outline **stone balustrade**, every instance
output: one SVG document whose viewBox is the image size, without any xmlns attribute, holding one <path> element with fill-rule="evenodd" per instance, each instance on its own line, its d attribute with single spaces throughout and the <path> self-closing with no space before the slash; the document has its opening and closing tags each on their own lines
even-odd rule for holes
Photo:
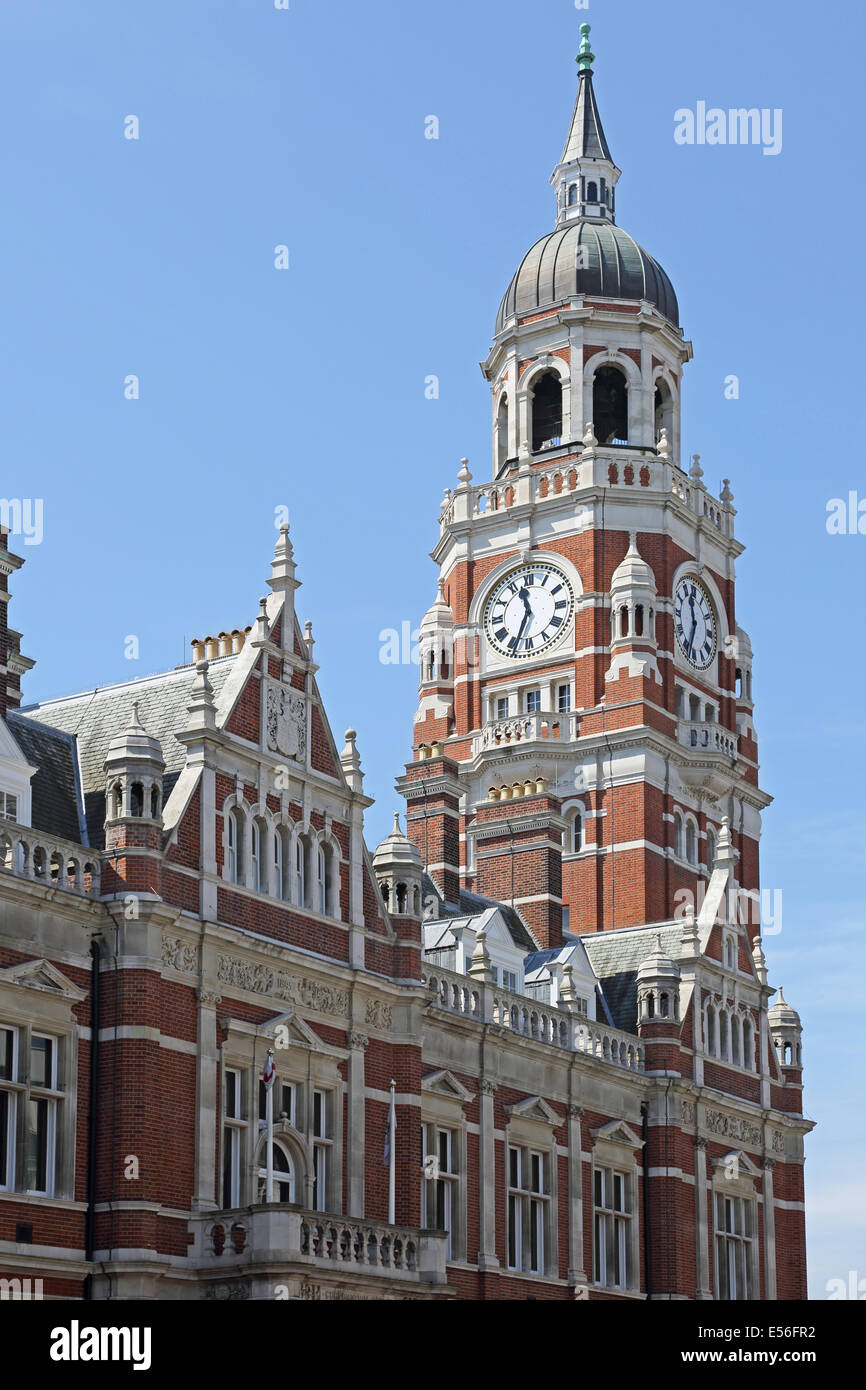
<svg viewBox="0 0 866 1390">
<path fill-rule="evenodd" d="M 738 738 L 726 728 L 715 722 L 680 720 L 678 726 L 678 738 L 680 743 L 689 748 L 722 754 L 731 758 L 738 757 Z"/>
<path fill-rule="evenodd" d="M 538 741 L 557 740 L 567 743 L 578 736 L 578 716 L 573 713 L 542 712 L 488 721 L 474 740 L 473 755 L 496 748 L 513 747 Z"/>
<path fill-rule="evenodd" d="M 89 897 L 98 897 L 100 893 L 100 879 L 99 860 L 93 851 L 76 843 L 63 840 L 39 830 L 4 820 L 0 825 L 0 870 L 19 878 Z"/>
<path fill-rule="evenodd" d="M 422 967 L 422 981 L 430 993 L 432 1006 L 480 1023 L 494 1023 L 511 1033 L 568 1051 L 576 1051 L 628 1070 L 639 1072 L 644 1070 L 643 1049 L 637 1037 L 521 995 L 483 985 L 466 976 L 437 967 L 430 968 L 426 961 Z"/>
<path fill-rule="evenodd" d="M 734 512 L 730 504 L 732 496 L 726 485 L 721 500 L 714 498 L 697 478 L 693 479 L 654 449 L 626 446 L 584 447 L 562 446 L 554 460 L 546 461 L 542 450 L 528 466 L 516 466 L 496 480 L 474 485 L 465 481 L 455 489 L 446 491 L 439 517 L 441 534 L 454 524 L 482 519 L 517 506 L 553 504 L 564 495 L 574 496 L 603 489 L 651 489 L 671 494 L 697 516 L 705 518 L 725 536 L 732 537 Z"/>
<path fill-rule="evenodd" d="M 200 1214 L 191 1220 L 193 1262 L 207 1273 L 240 1274 L 247 1265 L 259 1272 L 270 1267 L 269 1279 L 276 1280 L 315 1271 L 410 1283 L 446 1284 L 446 1233 L 304 1209 L 292 1204 L 274 1203 Z"/>
</svg>

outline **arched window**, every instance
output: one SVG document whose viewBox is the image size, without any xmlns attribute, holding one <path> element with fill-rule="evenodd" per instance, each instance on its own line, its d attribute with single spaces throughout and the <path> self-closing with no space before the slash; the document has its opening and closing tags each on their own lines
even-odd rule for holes
<svg viewBox="0 0 866 1390">
<path fill-rule="evenodd" d="M 678 718 L 685 718 L 685 693 L 682 687 L 678 686 L 675 689 L 675 713 Z"/>
<path fill-rule="evenodd" d="M 577 811 L 574 816 L 572 824 L 571 848 L 573 853 L 579 853 L 583 847 L 583 817 L 581 812 Z"/>
<path fill-rule="evenodd" d="M 576 206 L 579 200 L 579 196 L 578 185 L 575 183 L 569 186 L 567 203 L 569 207 Z"/>
<path fill-rule="evenodd" d="M 122 814 L 122 790 L 121 786 L 118 782 L 112 789 L 112 812 L 113 818 L 119 818 Z"/>
<path fill-rule="evenodd" d="M 754 1032 L 751 1020 L 747 1018 L 744 1022 L 743 1027 L 743 1064 L 748 1070 L 755 1070 L 754 1041 Z"/>
<path fill-rule="evenodd" d="M 275 1202 L 291 1203 L 296 1201 L 296 1177 L 294 1163 L 288 1151 L 279 1141 L 275 1140 L 273 1146 L 273 1197 Z M 266 1200 L 267 1184 L 266 1143 L 262 1150 L 263 1165 L 258 1171 L 258 1202 L 263 1204 Z"/>
<path fill-rule="evenodd" d="M 549 371 L 542 374 L 534 383 L 532 394 L 532 451 L 536 452 L 544 448 L 560 443 L 562 434 L 562 385 L 557 373 Z"/>
<path fill-rule="evenodd" d="M 708 1004 L 706 1012 L 706 1048 L 708 1056 L 716 1056 L 717 1047 L 716 1012 L 713 1004 Z"/>
<path fill-rule="evenodd" d="M 586 191 L 586 201 L 590 203 L 596 203 L 598 199 L 597 183 L 591 180 L 587 182 Z"/>
<path fill-rule="evenodd" d="M 251 887 L 256 891 L 262 891 L 262 825 L 258 819 L 254 819 L 251 828 Z"/>
<path fill-rule="evenodd" d="M 304 838 L 299 836 L 296 841 L 295 849 L 294 884 L 295 889 L 294 896 L 297 906 L 306 906 L 306 859 Z"/>
<path fill-rule="evenodd" d="M 725 937 L 724 954 L 724 963 L 726 968 L 733 969 L 736 961 L 736 950 L 734 938 L 730 936 Z"/>
<path fill-rule="evenodd" d="M 619 622 L 620 631 L 619 635 L 624 638 L 628 636 L 628 612 L 626 607 L 624 604 L 620 609 L 620 624 Z"/>
<path fill-rule="evenodd" d="M 635 616 L 634 635 L 638 637 L 643 636 L 644 628 L 644 610 L 643 605 L 638 604 L 635 609 Z"/>
<path fill-rule="evenodd" d="M 605 365 L 596 372 L 593 384 L 593 423 L 596 436 L 601 445 L 628 441 L 628 391 L 627 380 L 621 369 L 613 365 Z"/>
<path fill-rule="evenodd" d="M 686 858 L 690 864 L 697 864 L 697 833 L 695 825 L 692 820 L 688 820 L 686 824 Z"/>
<path fill-rule="evenodd" d="M 508 456 L 508 402 L 507 395 L 502 395 L 497 412 L 496 433 L 496 459 L 497 471 L 504 465 Z"/>
<path fill-rule="evenodd" d="M 675 812 L 674 817 L 674 853 L 677 858 L 682 859 L 684 855 L 683 823 L 682 818 L 679 812 Z"/>
<path fill-rule="evenodd" d="M 134 782 L 131 787 L 130 803 L 131 815 L 135 817 L 142 817 L 144 813 L 144 796 L 142 784 L 139 782 Z"/>
<path fill-rule="evenodd" d="M 716 836 L 714 830 L 708 827 L 706 839 L 706 858 L 707 868 L 710 873 L 713 871 L 715 865 L 716 845 Z"/>
<path fill-rule="evenodd" d="M 151 790 L 151 808 L 150 813 L 152 819 L 158 819 L 160 814 L 160 792 L 158 786 L 154 785 Z"/>
<path fill-rule="evenodd" d="M 243 814 L 240 808 L 236 806 L 231 809 L 228 815 L 227 836 L 227 842 L 226 877 L 232 882 L 241 884 L 244 880 L 245 867 L 244 862 L 244 821 Z"/>
<path fill-rule="evenodd" d="M 719 1055 L 722 1060 L 728 1060 L 729 1056 L 729 1026 L 727 1013 L 723 1010 L 719 1010 Z"/>
<path fill-rule="evenodd" d="M 660 993 L 659 1010 L 660 1017 L 665 1018 L 669 1018 L 669 995 L 666 993 Z"/>
<path fill-rule="evenodd" d="M 602 177 L 600 180 L 600 201 L 602 204 L 606 204 L 607 198 L 607 193 L 606 180 Z"/>
<path fill-rule="evenodd" d="M 282 899 L 286 896 L 285 891 L 284 868 L 285 857 L 284 852 L 284 839 L 286 834 L 285 827 L 277 826 L 274 831 L 273 840 L 273 892 L 275 896 Z"/>
<path fill-rule="evenodd" d="M 402 882 L 398 882 L 396 886 L 396 911 L 399 915 L 405 913 L 407 904 L 407 888 L 406 884 Z"/>
<path fill-rule="evenodd" d="M 321 913 L 326 913 L 327 889 L 327 864 L 324 846 L 318 845 L 316 858 L 317 866 L 318 909 Z"/>
<path fill-rule="evenodd" d="M 672 445 L 673 415 L 673 400 L 669 385 L 661 378 L 656 385 L 654 395 L 654 437 L 657 442 L 663 428 L 667 431 L 669 445 Z"/>
<path fill-rule="evenodd" d="M 731 1020 L 731 1062 L 738 1066 L 742 1065 L 742 1027 L 740 1017 L 735 1013 Z"/>
</svg>

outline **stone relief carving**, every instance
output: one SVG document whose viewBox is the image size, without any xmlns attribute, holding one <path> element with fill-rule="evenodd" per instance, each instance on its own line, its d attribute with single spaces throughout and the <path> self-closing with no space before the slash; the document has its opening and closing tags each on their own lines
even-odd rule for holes
<svg viewBox="0 0 866 1390">
<path fill-rule="evenodd" d="M 775 1130 L 772 1133 L 772 1138 L 771 1142 L 773 1151 L 780 1154 L 784 1153 L 785 1147 L 785 1137 L 783 1132 Z"/>
<path fill-rule="evenodd" d="M 230 1300 L 246 1300 L 250 1298 L 250 1289 L 248 1283 L 210 1283 L 205 1286 L 204 1299 L 221 1301 Z"/>
<path fill-rule="evenodd" d="M 226 955 L 220 954 L 217 958 L 217 977 L 222 987 L 232 987 L 253 993 L 265 995 L 319 1012 L 338 1017 L 349 1017 L 350 1008 L 348 992 L 307 977 L 297 977 L 284 970 Z M 389 1032 L 393 1026 L 391 1006 L 377 999 L 367 1000 L 366 1024 Z"/>
<path fill-rule="evenodd" d="M 694 1125 L 696 1120 L 696 1108 L 693 1103 L 686 1101 L 682 1101 L 681 1106 L 681 1123 L 689 1125 Z"/>
<path fill-rule="evenodd" d="M 187 942 L 179 938 L 164 936 L 162 940 L 162 964 L 183 973 L 196 973 L 199 968 L 199 946 Z"/>
<path fill-rule="evenodd" d="M 720 1111 L 705 1110 L 705 1116 L 704 1127 L 711 1133 L 734 1139 L 753 1146 L 760 1145 L 761 1141 L 761 1129 L 748 1120 L 730 1116 Z"/>
<path fill-rule="evenodd" d="M 306 703 L 303 696 L 282 686 L 268 685 L 266 699 L 266 725 L 268 750 L 289 758 L 304 760 L 306 752 Z"/>
</svg>

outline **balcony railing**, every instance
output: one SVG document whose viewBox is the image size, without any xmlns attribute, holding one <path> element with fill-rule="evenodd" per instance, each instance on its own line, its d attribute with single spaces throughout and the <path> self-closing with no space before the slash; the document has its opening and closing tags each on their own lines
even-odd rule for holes
<svg viewBox="0 0 866 1390">
<path fill-rule="evenodd" d="M 473 755 L 499 748 L 514 747 L 540 741 L 556 740 L 567 743 L 577 737 L 578 727 L 578 715 L 570 712 L 559 713 L 547 711 L 488 721 L 474 740 Z"/>
<path fill-rule="evenodd" d="M 575 444 L 558 447 L 556 460 L 545 459 L 548 450 L 537 451 L 529 460 L 516 460 L 517 467 L 502 471 L 494 481 L 478 484 L 464 482 L 454 490 L 447 489 L 439 518 L 442 535 L 452 525 L 492 516 L 516 506 L 552 503 L 564 496 L 599 489 L 659 490 L 671 494 L 698 517 L 706 518 L 725 536 L 733 537 L 734 512 L 728 500 L 714 498 L 699 481 L 691 478 L 653 448 L 622 444 L 591 448 Z"/>
<path fill-rule="evenodd" d="M 8 821 L 0 821 L 0 870 L 17 877 L 46 886 L 90 897 L 98 897 L 100 892 L 99 860 L 92 850 L 47 834 L 43 831 Z"/>
<path fill-rule="evenodd" d="M 437 967 L 429 968 L 426 962 L 422 968 L 422 981 L 430 992 L 432 1006 L 479 1023 L 493 1023 L 510 1032 L 562 1050 L 579 1052 L 631 1071 L 642 1071 L 644 1067 L 643 1049 L 637 1037 L 524 996 L 480 984 L 471 978 Z"/>
<path fill-rule="evenodd" d="M 731 758 L 736 758 L 738 754 L 738 739 L 729 730 L 715 722 L 681 720 L 678 725 L 678 734 L 679 742 L 688 748 L 721 754 Z"/>
<path fill-rule="evenodd" d="M 446 1285 L 446 1233 L 302 1209 L 292 1204 L 273 1203 L 200 1214 L 189 1223 L 194 1237 L 190 1255 L 203 1274 L 228 1276 L 242 1273 L 243 1266 L 270 1267 L 268 1278 L 276 1278 L 279 1272 L 285 1275 L 330 1271 L 404 1283 Z"/>
</svg>

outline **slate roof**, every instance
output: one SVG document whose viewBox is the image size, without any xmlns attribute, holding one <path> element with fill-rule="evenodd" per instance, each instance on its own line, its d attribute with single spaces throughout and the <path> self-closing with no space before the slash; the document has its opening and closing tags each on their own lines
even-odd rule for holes
<svg viewBox="0 0 866 1390">
<path fill-rule="evenodd" d="M 593 88 L 591 71 L 585 70 L 580 73 L 579 85 L 570 127 L 560 162 L 565 163 L 575 161 L 583 157 L 613 161 L 603 129 Z"/>
<path fill-rule="evenodd" d="M 479 916 L 492 907 L 500 910 L 514 942 L 525 951 L 536 951 L 538 946 L 515 909 L 509 905 L 461 889 L 459 905 L 445 902 L 437 885 L 429 875 L 422 876 L 422 902 L 426 902 L 429 896 L 436 897 L 439 917 L 468 917 Z"/>
<path fill-rule="evenodd" d="M 9 729 L 27 761 L 39 768 L 31 781 L 32 804 L 31 823 L 34 828 L 80 844 L 90 844 L 86 834 L 76 739 L 67 732 L 46 726 L 16 711 L 10 710 L 7 719 Z"/>
<path fill-rule="evenodd" d="M 109 742 L 127 726 L 134 702 L 138 702 L 140 719 L 147 731 L 161 742 L 167 774 L 179 772 L 185 763 L 186 749 L 173 735 L 187 725 L 191 687 L 197 673 L 193 664 L 169 672 L 147 676 L 126 683 L 97 688 L 77 695 L 44 701 L 24 708 L 29 719 L 67 732 L 77 739 L 84 794 L 104 793 L 103 764 Z M 236 660 L 233 655 L 210 661 L 208 675 L 217 701 Z"/>
<path fill-rule="evenodd" d="M 637 994 L 636 975 L 641 962 L 654 950 L 657 935 L 661 937 L 662 949 L 675 960 L 680 958 L 683 928 L 682 921 L 584 935 L 580 937 L 595 971 L 600 980 L 604 998 L 616 1028 L 635 1033 L 637 1025 Z"/>
</svg>

